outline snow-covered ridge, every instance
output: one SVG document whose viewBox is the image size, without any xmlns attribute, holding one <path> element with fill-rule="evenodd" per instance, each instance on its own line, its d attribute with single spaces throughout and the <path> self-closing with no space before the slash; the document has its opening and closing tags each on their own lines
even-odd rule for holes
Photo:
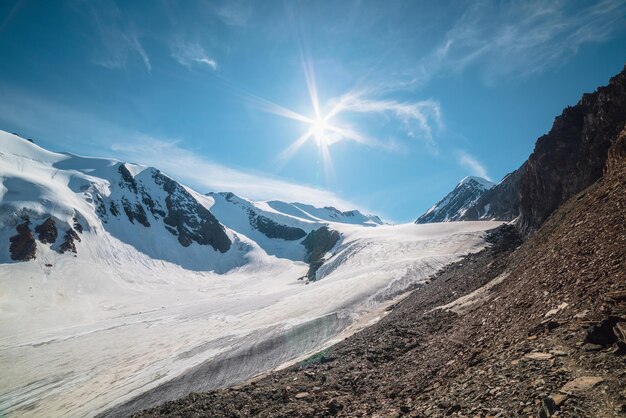
<svg viewBox="0 0 626 418">
<path fill-rule="evenodd" d="M 492 182 L 489 180 L 479 177 L 475 176 L 467 176 L 460 181 L 458 185 L 462 185 L 468 183 L 475 182 L 482 186 L 485 190 L 486 190 L 490 189 L 496 185 L 496 183 Z"/>
<path fill-rule="evenodd" d="M 188 269 L 222 273 L 258 260 L 256 253 L 302 262 L 308 256 L 304 238 L 313 231 L 337 223 L 344 223 L 374 226 L 382 224 L 378 217 L 364 215 L 357 211 L 342 212 L 332 207 L 319 208 L 302 203 L 268 202 L 254 202 L 230 193 L 210 193 L 205 196 L 177 182 L 157 169 L 110 159 L 92 158 L 48 151 L 15 135 L 0 132 L 3 153 L 0 162 L 0 227 L 4 232 L 7 251 L 0 254 L 0 262 L 12 260 L 28 261 L 35 258 L 44 247 L 63 253 L 70 252 L 82 257 L 81 247 L 88 246 L 89 238 L 83 243 L 83 233 L 98 240 L 114 239 L 154 259 L 172 262 Z M 109 251 L 108 257 L 117 258 L 116 251 Z M 47 236 L 37 232 L 45 226 Z"/>
</svg>

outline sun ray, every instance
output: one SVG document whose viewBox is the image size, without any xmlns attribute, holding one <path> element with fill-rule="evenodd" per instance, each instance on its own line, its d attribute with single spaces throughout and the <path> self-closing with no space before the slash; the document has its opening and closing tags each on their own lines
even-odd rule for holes
<svg viewBox="0 0 626 418">
<path fill-rule="evenodd" d="M 278 155 L 278 160 L 284 162 L 290 160 L 297 151 L 312 137 L 313 133 L 313 127 L 312 127 L 298 138 L 283 151 Z"/>
</svg>

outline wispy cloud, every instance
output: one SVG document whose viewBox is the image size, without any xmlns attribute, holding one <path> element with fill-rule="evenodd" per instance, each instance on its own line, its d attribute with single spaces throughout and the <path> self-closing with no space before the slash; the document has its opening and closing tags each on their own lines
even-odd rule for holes
<svg viewBox="0 0 626 418">
<path fill-rule="evenodd" d="M 434 51 L 419 63 L 411 81 L 415 84 L 422 84 L 439 74 L 459 72 L 471 67 L 478 67 L 484 74 L 487 82 L 492 82 L 507 76 L 528 76 L 560 65 L 576 54 L 584 44 L 604 42 L 626 26 L 626 3 L 622 0 L 606 0 L 591 2 L 579 2 L 559 0 L 536 0 L 520 2 L 499 2 L 483 1 L 472 4 L 446 34 Z"/>
<path fill-rule="evenodd" d="M 80 9 L 90 20 L 102 47 L 94 49 L 93 63 L 111 69 L 125 69 L 130 59 L 134 57 L 142 62 L 148 72 L 152 69 L 151 61 L 141 42 L 141 37 L 138 29 L 125 19 L 116 4 L 111 2 L 94 2 L 79 3 L 84 7 Z"/>
<path fill-rule="evenodd" d="M 205 65 L 216 71 L 218 67 L 217 62 L 208 56 L 203 47 L 197 42 L 193 42 L 185 41 L 179 38 L 170 41 L 170 48 L 172 57 L 180 64 L 190 69 L 195 64 L 200 64 Z"/>
<path fill-rule="evenodd" d="M 151 136 L 140 134 L 132 134 L 120 141 L 113 143 L 112 149 L 116 155 L 141 164 L 154 166 L 182 181 L 192 185 L 201 191 L 230 191 L 245 197 L 262 200 L 276 199 L 291 202 L 297 201 L 311 203 L 317 205 L 332 205 L 343 209 L 356 208 L 354 204 L 350 203 L 327 190 L 291 182 L 262 173 L 236 169 L 208 160 L 181 146 L 179 141 L 158 139 Z"/>
<path fill-rule="evenodd" d="M 443 128 L 442 111 L 440 103 L 434 100 L 427 100 L 411 102 L 400 102 L 396 100 L 370 98 L 358 93 L 350 93 L 341 97 L 335 101 L 334 107 L 331 113 L 359 113 L 380 114 L 393 117 L 401 123 L 406 134 L 410 137 L 424 140 L 431 145 L 434 145 L 433 130 Z"/>
<path fill-rule="evenodd" d="M 458 151 L 458 163 L 469 170 L 471 174 L 490 180 L 492 179 L 488 175 L 487 170 L 482 163 L 473 156 L 465 151 Z"/>
<path fill-rule="evenodd" d="M 222 1 L 217 1 L 212 4 L 213 11 L 218 18 L 224 23 L 231 26 L 246 26 L 252 15 L 252 7 L 251 2 L 239 0 L 224 0 Z"/>
</svg>

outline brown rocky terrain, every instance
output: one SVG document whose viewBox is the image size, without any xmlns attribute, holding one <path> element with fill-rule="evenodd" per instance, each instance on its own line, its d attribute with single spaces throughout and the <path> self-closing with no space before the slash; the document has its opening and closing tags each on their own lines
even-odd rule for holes
<svg viewBox="0 0 626 418">
<path fill-rule="evenodd" d="M 139 416 L 276 417 L 358 416 L 379 417 L 407 416 L 418 417 L 460 416 L 471 417 L 626 417 L 626 132 L 623 128 L 626 73 L 622 73 L 593 95 L 585 95 L 577 106 L 567 109 L 547 136 L 541 137 L 523 175 L 521 191 L 521 236 L 529 236 L 522 245 L 513 226 L 502 227 L 489 235 L 492 246 L 444 269 L 394 308 L 382 321 L 297 365 L 231 388 L 193 395 L 135 414 Z"/>
</svg>

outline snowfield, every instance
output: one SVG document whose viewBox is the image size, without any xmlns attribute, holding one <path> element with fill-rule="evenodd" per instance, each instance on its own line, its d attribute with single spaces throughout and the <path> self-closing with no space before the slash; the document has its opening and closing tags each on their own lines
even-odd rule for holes
<svg viewBox="0 0 626 418">
<path fill-rule="evenodd" d="M 277 202 L 256 202 L 202 195 L 186 188 L 191 198 L 213 212 L 233 245 L 224 253 L 194 242 L 184 248 L 156 215 L 147 212 L 150 228 L 108 214 L 107 223 L 95 214 L 96 192 L 104 199 L 135 199 L 116 184 L 118 162 L 52 153 L 3 132 L 0 136 L 0 366 L 0 416 L 93 416 L 98 414 L 121 415 L 196 391 L 228 385 L 261 373 L 318 348 L 342 333 L 345 329 L 444 266 L 484 247 L 483 231 L 496 227 L 499 222 L 471 222 L 436 224 L 380 225 L 378 218 L 355 213 Z M 7 244 L 24 212 L 37 222 L 51 214 L 60 228 L 70 226 L 78 213 L 84 228 L 76 253 L 60 254 L 55 246 L 38 244 L 34 261 L 11 261 Z M 246 223 L 254 214 L 308 232 L 324 224 L 342 234 L 312 283 L 300 279 L 308 272 L 299 240 L 268 239 Z M 125 164 L 158 205 L 166 198 L 152 182 L 154 169 Z M 228 207 L 235 202 L 240 212 Z"/>
</svg>

